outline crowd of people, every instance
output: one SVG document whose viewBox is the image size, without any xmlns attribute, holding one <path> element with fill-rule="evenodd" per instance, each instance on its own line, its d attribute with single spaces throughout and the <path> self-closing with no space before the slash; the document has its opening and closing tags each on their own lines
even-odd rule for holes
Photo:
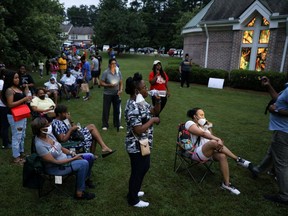
<svg viewBox="0 0 288 216">
<path fill-rule="evenodd" d="M 25 149 L 24 142 L 26 134 L 27 118 L 15 120 L 12 112 L 13 108 L 27 103 L 32 111 L 32 121 L 31 125 L 35 143 L 36 151 L 48 165 L 46 170 L 50 174 L 57 175 L 77 171 L 77 187 L 75 198 L 88 200 L 94 198 L 96 194 L 85 192 L 85 187 L 94 187 L 91 178 L 91 171 L 94 161 L 98 156 L 94 154 L 97 142 L 101 148 L 101 154 L 103 158 L 116 152 L 106 144 L 96 126 L 92 123 L 84 127 L 74 123 L 71 117 L 67 106 L 59 102 L 62 93 L 69 101 L 72 97 L 79 99 L 79 90 L 84 91 L 83 101 L 88 101 L 91 97 L 90 89 L 96 85 L 103 88 L 102 131 L 110 130 L 109 124 L 110 108 L 113 107 L 113 125 L 118 131 L 125 128 L 121 125 L 121 96 L 124 88 L 122 72 L 115 56 L 109 59 L 108 66 L 101 75 L 102 58 L 97 52 L 91 56 L 91 65 L 86 55 L 78 56 L 69 56 L 63 52 L 58 59 L 49 59 L 45 62 L 46 74 L 50 75 L 49 80 L 38 87 L 24 65 L 20 66 L 18 71 L 10 71 L 0 67 L 0 83 L 1 97 L 0 106 L 2 149 L 12 148 L 13 163 L 21 165 L 25 162 Z M 127 131 L 125 141 L 126 150 L 130 159 L 131 171 L 128 186 L 127 202 L 131 206 L 143 208 L 148 207 L 150 203 L 139 199 L 145 194 L 141 187 L 145 176 L 150 167 L 150 154 L 143 154 L 141 141 L 145 140 L 151 150 L 153 146 L 153 124 L 160 124 L 160 114 L 165 107 L 171 94 L 168 86 L 169 78 L 158 59 L 152 63 L 152 70 L 147 77 L 150 85 L 148 89 L 141 74 L 137 72 L 125 80 L 125 91 L 129 96 L 125 106 L 124 115 Z M 265 169 L 260 166 L 254 166 L 251 162 L 236 155 L 224 145 L 223 140 L 212 133 L 211 127 L 205 116 L 204 110 L 196 107 L 187 111 L 188 120 L 185 124 L 185 128 L 189 131 L 191 142 L 195 145 L 189 151 L 191 160 L 203 163 L 209 160 L 218 161 L 223 178 L 221 188 L 239 196 L 240 191 L 231 184 L 227 157 L 231 158 L 239 165 L 250 170 L 256 176 Z M 271 85 L 267 77 L 262 77 L 262 85 L 266 87 L 271 96 L 276 101 L 269 107 L 270 115 L 270 124 L 269 129 L 273 131 L 273 136 L 271 146 L 268 151 L 269 163 L 273 163 L 275 174 L 279 187 L 279 193 L 275 195 L 268 195 L 264 197 L 268 200 L 288 205 L 288 187 L 287 183 L 288 169 L 287 147 L 288 135 L 288 88 L 278 94 Z M 189 84 L 192 62 L 187 53 L 184 60 L 179 63 L 179 72 L 181 76 L 181 88 L 186 84 L 189 88 Z M 72 152 L 61 145 L 69 140 L 76 131 L 80 132 L 83 137 L 80 143 L 84 150 L 80 152 Z M 60 172 L 53 164 L 62 164 L 71 163 L 71 167 Z M 39 76 L 43 77 L 44 63 L 39 68 Z M 150 95 L 153 102 L 150 104 L 145 100 Z M 9 134 L 9 126 L 11 131 L 11 141 Z"/>
</svg>

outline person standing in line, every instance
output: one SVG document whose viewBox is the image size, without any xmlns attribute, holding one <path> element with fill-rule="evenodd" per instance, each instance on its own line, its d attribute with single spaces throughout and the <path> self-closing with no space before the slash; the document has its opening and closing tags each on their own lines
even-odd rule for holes
<svg viewBox="0 0 288 216">
<path fill-rule="evenodd" d="M 264 198 L 270 201 L 274 202 L 288 205 L 288 88 L 285 88 L 280 95 L 275 91 L 271 84 L 269 79 L 265 76 L 261 77 L 262 85 L 266 87 L 272 99 L 275 99 L 275 103 L 269 106 L 270 118 L 269 126 L 269 130 L 273 131 L 271 146 L 272 157 L 279 190 L 278 194 L 272 195 L 264 195 Z"/>
<path fill-rule="evenodd" d="M 152 148 L 153 142 L 153 125 L 161 123 L 159 117 L 154 117 L 159 113 L 161 106 L 160 107 L 161 101 L 158 95 L 156 99 L 156 104 L 154 107 L 146 102 L 145 99 L 148 95 L 147 88 L 141 74 L 135 73 L 133 77 L 127 78 L 125 91 L 130 97 L 127 101 L 125 109 L 125 118 L 127 125 L 127 131 L 125 140 L 126 150 L 128 154 L 130 159 L 131 171 L 129 182 L 129 189 L 127 197 L 128 204 L 131 206 L 141 208 L 149 206 L 149 202 L 144 202 L 138 198 L 144 196 L 144 192 L 140 191 L 142 184 L 144 178 L 150 167 L 150 154 L 148 155 L 142 156 L 141 151 L 139 144 L 139 140 L 147 138 L 150 148 Z"/>
<path fill-rule="evenodd" d="M 84 102 L 85 101 L 89 100 L 90 96 L 89 86 L 89 82 L 91 79 L 91 75 L 90 64 L 86 59 L 85 55 L 84 54 L 81 58 L 82 66 L 81 71 L 83 78 L 83 83 L 87 83 L 88 84 L 88 88 L 86 94 L 83 98 Z"/>
<path fill-rule="evenodd" d="M 43 77 L 44 64 L 42 60 L 40 60 L 38 64 L 39 68 L 39 74 L 42 79 Z"/>
<path fill-rule="evenodd" d="M 187 88 L 189 88 L 189 82 L 190 76 L 192 65 L 192 59 L 189 60 L 189 54 L 187 54 L 189 53 L 185 54 L 185 59 L 180 63 L 179 68 L 179 72 L 181 76 L 181 88 L 183 88 L 185 81 L 186 83 Z"/>
<path fill-rule="evenodd" d="M 9 130 L 8 130 L 10 126 L 8 121 L 7 116 L 9 108 L 5 105 L 1 99 L 1 93 L 4 86 L 4 79 L 7 72 L 8 74 L 8 71 L 4 68 L 6 67 L 2 67 L 2 69 L 0 69 L 0 135 L 2 139 L 2 149 L 9 149 L 11 148 L 11 144 L 9 140 Z"/>
<path fill-rule="evenodd" d="M 98 60 L 99 66 L 99 70 L 97 71 L 99 71 L 97 75 L 98 75 L 96 78 L 98 84 L 98 88 L 102 87 L 101 86 L 100 83 L 100 79 L 99 78 L 101 74 L 101 70 L 102 60 L 102 56 L 98 54 L 100 53 L 97 51 L 96 52 L 96 57 Z"/>
<path fill-rule="evenodd" d="M 12 149 L 13 163 L 21 165 L 25 162 L 24 143 L 25 138 L 26 134 L 26 130 L 27 118 L 24 118 L 16 122 L 13 117 L 11 112 L 11 108 L 19 106 L 32 100 L 32 96 L 25 96 L 25 94 L 22 90 L 19 85 L 20 83 L 19 73 L 12 71 L 6 74 L 5 73 L 4 86 L 2 92 L 2 99 L 3 103 L 7 105 L 9 108 L 7 116 L 8 121 L 10 125 L 12 134 Z"/>
<path fill-rule="evenodd" d="M 163 69 L 160 61 L 159 60 L 155 60 L 153 63 L 153 67 L 152 69 L 153 71 L 149 73 L 150 90 L 157 90 L 162 92 L 163 93 L 159 95 L 161 98 L 161 109 L 158 115 L 160 114 L 160 113 L 164 108 L 167 102 L 167 98 L 171 95 L 170 94 L 168 86 L 168 80 L 169 80 L 168 76 L 164 70 Z M 156 97 L 154 96 L 152 96 L 152 103 L 154 107 L 156 103 Z"/>
<path fill-rule="evenodd" d="M 67 58 L 65 54 L 66 53 L 62 53 L 61 57 L 58 59 L 59 68 L 60 70 L 61 76 L 61 78 L 66 71 L 67 69 L 67 62 L 66 58 Z"/>
<path fill-rule="evenodd" d="M 123 87 L 122 78 L 122 74 L 120 70 L 117 70 L 116 61 L 115 59 L 110 59 L 109 62 L 109 66 L 103 73 L 101 77 L 100 84 L 104 87 L 103 98 L 102 124 L 102 130 L 107 130 L 109 127 L 108 120 L 109 122 L 109 115 L 110 111 L 111 103 L 113 104 L 113 121 L 114 127 L 118 127 L 116 128 L 122 129 L 124 128 L 120 125 L 119 116 L 119 111 L 120 113 L 119 104 L 121 100 L 120 97 L 121 93 L 122 95 Z"/>
<path fill-rule="evenodd" d="M 92 81 L 92 89 L 93 87 L 93 86 L 97 84 L 99 85 L 99 61 L 96 57 L 95 55 L 92 55 L 91 59 L 92 61 L 91 69 Z"/>
<path fill-rule="evenodd" d="M 30 74 L 28 72 L 27 74 L 26 66 L 24 65 L 20 65 L 18 74 L 19 74 L 20 83 L 19 84 L 22 89 L 22 90 L 26 89 L 27 86 L 31 92 L 32 95 L 34 95 L 36 90 L 35 88 L 35 84 L 34 80 Z"/>
<path fill-rule="evenodd" d="M 48 56 L 45 62 L 46 75 L 49 75 L 51 63 L 49 59 L 49 58 Z"/>
</svg>

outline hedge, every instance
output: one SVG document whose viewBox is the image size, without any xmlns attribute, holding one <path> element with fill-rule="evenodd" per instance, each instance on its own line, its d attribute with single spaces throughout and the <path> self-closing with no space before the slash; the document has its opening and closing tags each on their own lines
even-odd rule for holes
<svg viewBox="0 0 288 216">
<path fill-rule="evenodd" d="M 283 90 L 284 85 L 287 81 L 287 73 L 273 72 L 271 71 L 267 72 L 263 72 L 244 70 L 236 70 L 228 71 L 217 69 L 202 68 L 196 65 L 192 65 L 192 71 L 190 77 L 190 83 L 195 83 L 199 84 L 208 85 L 209 78 L 220 78 L 224 79 L 224 86 L 229 87 L 241 89 L 253 90 L 258 91 L 266 91 L 261 85 L 260 79 L 262 76 L 266 76 L 269 78 L 272 85 L 277 92 Z M 164 69 L 168 76 L 170 81 L 180 81 L 179 66 L 179 61 L 177 65 L 174 62 L 170 63 L 170 61 Z"/>
</svg>

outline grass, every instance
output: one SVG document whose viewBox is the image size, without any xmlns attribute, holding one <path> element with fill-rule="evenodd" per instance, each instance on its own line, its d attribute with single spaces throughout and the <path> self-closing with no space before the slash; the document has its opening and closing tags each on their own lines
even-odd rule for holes
<svg viewBox="0 0 288 216">
<path fill-rule="evenodd" d="M 0 183 L 1 187 L 0 206 L 0 215 L 122 215 L 209 215 L 284 215 L 285 208 L 266 201 L 262 198 L 263 194 L 278 192 L 276 183 L 270 176 L 263 174 L 257 181 L 251 178 L 249 171 L 237 166 L 235 162 L 229 159 L 231 182 L 236 185 L 241 192 L 238 197 L 220 189 L 221 176 L 218 163 L 212 165 L 216 175 L 210 176 L 200 185 L 195 184 L 186 173 L 173 173 L 176 133 L 178 123 L 186 121 L 186 111 L 193 107 L 201 107 L 205 110 L 207 119 L 213 122 L 215 134 L 223 139 L 225 143 L 235 154 L 257 163 L 261 160 L 270 143 L 271 134 L 268 130 L 268 116 L 264 116 L 264 109 L 270 98 L 267 93 L 229 89 L 210 89 L 205 86 L 193 85 L 189 88 L 179 88 L 179 83 L 169 82 L 171 95 L 165 108 L 161 114 L 161 124 L 155 127 L 155 133 L 154 146 L 151 157 L 151 167 L 144 180 L 143 189 L 146 194 L 144 200 L 151 202 L 149 208 L 143 209 L 137 209 L 127 206 L 126 197 L 130 171 L 129 160 L 124 145 L 125 130 L 118 132 L 112 128 L 105 132 L 101 131 L 104 141 L 112 148 L 118 150 L 115 154 L 104 159 L 98 159 L 93 169 L 93 175 L 96 185 L 96 189 L 90 190 L 96 193 L 96 199 L 89 201 L 76 201 L 53 192 L 49 195 L 39 199 L 36 191 L 22 187 L 22 167 L 10 164 L 12 154 L 10 150 L 0 150 Z M 60 101 L 68 106 L 74 121 L 79 122 L 83 125 L 93 123 L 101 129 L 102 101 L 102 89 L 95 88 L 91 90 L 92 98 L 87 103 L 80 100 Z M 160 59 L 165 67 L 168 63 L 169 58 L 137 55 L 124 55 L 117 58 L 125 81 L 127 77 L 138 71 L 147 79 L 154 59 Z M 25 147 L 28 153 L 30 149 L 31 137 L 31 131 L 28 123 Z M 122 97 L 122 110 L 124 110 L 128 96 L 124 93 Z M 39 79 L 35 72 L 33 76 L 38 84 L 42 85 L 44 81 Z M 103 55 L 103 69 L 108 59 Z M 110 125 L 113 120 L 110 116 Z M 96 152 L 100 152 L 99 146 Z M 121 124 L 125 125 L 124 119 Z"/>
</svg>

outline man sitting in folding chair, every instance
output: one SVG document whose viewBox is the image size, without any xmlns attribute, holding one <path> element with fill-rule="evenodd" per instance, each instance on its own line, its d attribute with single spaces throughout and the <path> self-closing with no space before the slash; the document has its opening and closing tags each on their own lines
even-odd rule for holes
<svg viewBox="0 0 288 216">
<path fill-rule="evenodd" d="M 85 192 L 86 186 L 91 188 L 95 187 L 90 179 L 91 171 L 95 158 L 94 155 L 90 153 L 76 154 L 61 146 L 61 145 L 52 134 L 52 126 L 45 118 L 41 117 L 37 117 L 32 121 L 31 125 L 32 131 L 35 136 L 35 145 L 37 154 L 41 157 L 45 165 L 45 172 L 50 175 L 63 176 L 71 173 L 76 171 L 76 190 L 75 199 L 81 200 L 89 200 L 95 198 L 95 194 L 93 193 Z M 70 166 L 58 166 L 68 164 L 66 163 L 70 163 Z"/>
<path fill-rule="evenodd" d="M 223 141 L 219 138 L 213 135 L 209 129 L 209 124 L 205 118 L 205 115 L 203 110 L 199 108 L 194 108 L 187 111 L 187 116 L 192 119 L 185 123 L 185 128 L 190 132 L 191 136 L 191 140 L 193 144 L 197 141 L 198 137 L 200 137 L 199 144 L 194 145 L 191 150 L 191 156 L 192 160 L 201 162 L 205 162 L 211 159 L 219 161 L 220 165 L 220 169 L 222 173 L 223 177 L 223 181 L 221 185 L 221 188 L 229 191 L 234 194 L 239 195 L 240 191 L 231 185 L 229 178 L 229 168 L 228 164 L 227 157 L 234 159 L 237 164 L 242 166 L 248 168 L 250 162 L 242 158 L 235 155 L 225 146 L 224 147 Z"/>
</svg>

